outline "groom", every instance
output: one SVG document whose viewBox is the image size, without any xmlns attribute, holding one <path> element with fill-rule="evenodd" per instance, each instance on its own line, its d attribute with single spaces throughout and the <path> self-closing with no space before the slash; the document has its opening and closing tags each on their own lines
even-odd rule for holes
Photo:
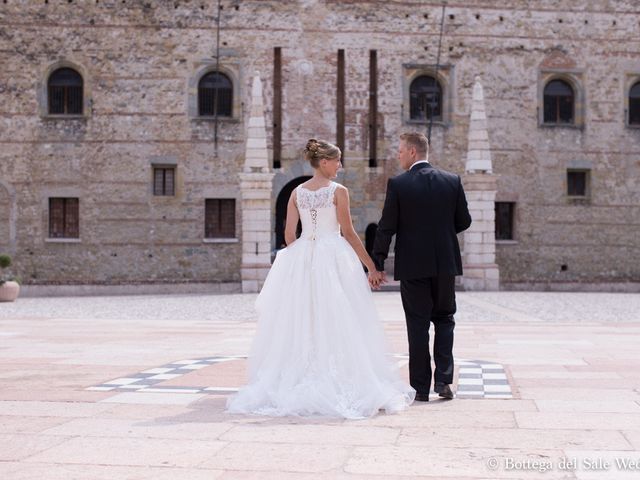
<svg viewBox="0 0 640 480">
<path fill-rule="evenodd" d="M 406 133 L 401 135 L 398 156 L 399 164 L 406 172 L 389 179 L 383 211 L 378 226 L 373 249 L 373 258 L 381 280 L 385 282 L 384 265 L 392 237 L 396 234 L 394 277 L 401 285 L 401 294 L 408 332 L 410 384 L 416 391 L 416 401 L 428 401 L 432 377 L 429 343 L 430 322 L 434 323 L 435 335 L 434 342 L 435 380 L 434 389 L 441 397 L 450 399 L 454 396 L 449 385 L 453 380 L 454 362 L 452 350 L 455 324 L 453 316 L 456 310 L 455 295 L 455 276 L 463 273 L 459 246 L 456 234 L 467 229 L 472 222 L 459 175 L 435 168 L 428 162 L 429 142 L 422 133 Z"/>
</svg>

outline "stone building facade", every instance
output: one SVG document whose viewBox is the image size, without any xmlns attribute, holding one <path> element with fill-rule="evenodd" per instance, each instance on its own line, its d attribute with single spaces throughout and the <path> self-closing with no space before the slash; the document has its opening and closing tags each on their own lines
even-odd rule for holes
<svg viewBox="0 0 640 480">
<path fill-rule="evenodd" d="M 502 288 L 528 288 L 633 285 L 640 281 L 640 132 L 632 117 L 635 106 L 634 87 L 640 79 L 640 28 L 637 3 L 630 0 L 520 0 L 448 2 L 443 18 L 439 1 L 242 0 L 203 0 L 89 0 L 85 1 L 5 0 L 0 5 L 0 250 L 13 254 L 15 269 L 25 284 L 104 284 L 197 282 L 241 284 L 243 214 L 240 189 L 254 72 L 261 72 L 272 188 L 272 249 L 278 248 L 282 206 L 292 188 L 313 172 L 300 155 L 308 137 L 342 142 L 345 168 L 338 180 L 350 189 L 355 228 L 365 238 L 379 218 L 388 177 L 399 173 L 395 153 L 400 132 L 428 129 L 425 119 L 412 119 L 411 85 L 421 75 L 436 78 L 440 86 L 439 113 L 432 126 L 432 164 L 465 175 L 474 82 L 481 81 L 501 223 L 507 238 L 495 240 L 495 258 Z M 76 71 L 82 83 L 82 105 L 75 114 L 51 113 L 51 78 L 61 67 Z M 216 117 L 200 114 L 199 87 L 204 76 L 219 71 L 232 85 L 227 114 Z M 562 119 L 564 105 L 557 102 L 559 122 L 545 121 L 546 95 L 553 82 L 572 91 L 571 122 Z M 56 199 L 78 199 L 78 235 L 68 236 L 54 224 L 72 213 L 73 204 L 55 205 Z M 222 236 L 207 234 L 209 214 L 215 223 L 230 207 L 234 225 Z M 171 173 L 171 195 L 155 195 L 158 171 Z M 441 23 L 443 27 L 440 59 L 437 63 Z"/>
</svg>

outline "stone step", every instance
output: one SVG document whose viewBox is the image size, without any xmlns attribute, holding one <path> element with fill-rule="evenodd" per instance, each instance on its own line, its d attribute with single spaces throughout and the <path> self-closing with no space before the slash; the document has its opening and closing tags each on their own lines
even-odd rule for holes
<svg viewBox="0 0 640 480">
<path fill-rule="evenodd" d="M 395 291 L 399 292 L 400 290 L 400 281 L 393 280 L 389 280 L 386 284 L 382 285 L 379 291 Z"/>
<path fill-rule="evenodd" d="M 394 280 L 390 280 L 379 289 L 381 290 L 374 290 L 374 292 L 386 292 L 393 291 L 400 292 L 400 281 Z M 455 290 L 458 291 L 463 291 L 465 290 L 462 284 L 458 281 L 456 281 Z M 456 277 L 459 278 L 461 277 Z"/>
</svg>

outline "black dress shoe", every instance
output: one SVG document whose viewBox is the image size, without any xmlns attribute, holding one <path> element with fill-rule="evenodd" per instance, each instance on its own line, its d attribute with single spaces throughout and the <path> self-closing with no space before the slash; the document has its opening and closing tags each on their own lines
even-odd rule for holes
<svg viewBox="0 0 640 480">
<path fill-rule="evenodd" d="M 440 397 L 447 399 L 453 399 L 454 395 L 448 384 L 440 383 L 435 383 L 434 387 L 434 391 L 439 394 Z"/>
<path fill-rule="evenodd" d="M 429 397 L 428 393 L 416 393 L 415 397 L 415 401 L 423 402 L 427 402 L 429 401 Z"/>
</svg>

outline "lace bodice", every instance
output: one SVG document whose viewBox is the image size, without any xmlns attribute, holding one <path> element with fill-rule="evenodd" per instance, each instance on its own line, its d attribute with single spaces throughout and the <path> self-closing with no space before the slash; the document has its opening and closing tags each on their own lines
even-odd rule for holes
<svg viewBox="0 0 640 480">
<path fill-rule="evenodd" d="M 312 191 L 300 186 L 296 187 L 296 201 L 302 224 L 302 231 L 301 238 L 313 240 L 326 235 L 334 235 L 340 233 L 340 228 L 337 216 L 336 207 L 334 203 L 334 195 L 338 184 L 332 181 L 328 186 Z"/>
<path fill-rule="evenodd" d="M 299 210 L 306 209 L 328 208 L 334 206 L 333 200 L 334 198 L 334 193 L 338 183 L 332 182 L 327 186 L 313 191 L 305 188 L 301 185 L 296 188 L 296 195 L 297 205 Z"/>
</svg>

